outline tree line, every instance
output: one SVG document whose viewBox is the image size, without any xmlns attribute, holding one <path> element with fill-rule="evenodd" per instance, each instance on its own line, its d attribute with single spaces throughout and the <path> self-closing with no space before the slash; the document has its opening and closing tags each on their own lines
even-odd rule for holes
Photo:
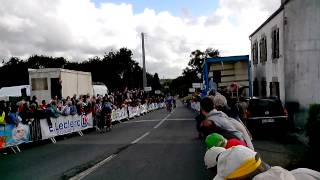
<svg viewBox="0 0 320 180">
<path fill-rule="evenodd" d="M 24 60 L 17 57 L 11 57 L 7 62 L 3 62 L 3 65 L 0 69 L 0 88 L 5 87 L 29 84 L 28 68 L 36 69 L 43 68 L 62 68 L 80 71 L 91 72 L 93 82 L 99 82 L 104 84 L 111 90 L 122 90 L 126 87 L 130 89 L 135 88 L 142 88 L 142 69 L 137 62 L 132 59 L 132 51 L 126 48 L 122 48 L 117 51 L 111 51 L 105 54 L 101 57 L 96 56 L 80 62 L 67 61 L 64 57 L 55 57 L 40 55 L 33 55 Z M 157 72 L 153 75 L 147 73 L 147 78 L 148 86 L 152 86 L 152 90 L 160 89 L 161 87 Z"/>
<path fill-rule="evenodd" d="M 221 55 L 220 54 L 219 50 L 211 48 L 208 48 L 204 51 L 198 50 L 192 51 L 189 57 L 190 57 L 188 64 L 188 66 L 184 69 L 183 70 L 182 75 L 176 78 L 171 81 L 170 88 L 173 93 L 173 94 L 177 94 L 181 97 L 187 96 L 189 94 L 189 88 L 192 88 L 192 83 L 202 83 L 202 66 L 206 58 L 218 57 Z"/>
<path fill-rule="evenodd" d="M 0 67 L 0 88 L 5 87 L 29 84 L 28 68 L 36 69 L 43 68 L 62 68 L 80 71 L 91 72 L 93 82 L 99 82 L 105 84 L 111 91 L 122 90 L 126 87 L 130 89 L 135 88 L 142 88 L 142 69 L 137 62 L 133 60 L 132 55 L 133 55 L 131 50 L 126 48 L 121 48 L 118 50 L 105 53 L 102 57 L 96 56 L 83 61 L 82 62 L 68 61 L 63 57 L 54 57 L 42 55 L 33 55 L 24 60 L 17 57 L 12 57 Z M 207 48 L 205 51 L 197 50 L 191 52 L 188 66 L 183 70 L 182 75 L 174 79 L 166 80 L 162 86 L 161 85 L 157 72 L 153 75 L 147 73 L 147 84 L 152 87 L 152 90 L 160 90 L 166 94 L 170 92 L 172 94 L 177 94 L 183 97 L 189 94 L 188 90 L 192 87 L 192 83 L 198 82 L 202 83 L 202 64 L 206 58 L 221 56 L 219 50 L 211 48 Z"/>
</svg>

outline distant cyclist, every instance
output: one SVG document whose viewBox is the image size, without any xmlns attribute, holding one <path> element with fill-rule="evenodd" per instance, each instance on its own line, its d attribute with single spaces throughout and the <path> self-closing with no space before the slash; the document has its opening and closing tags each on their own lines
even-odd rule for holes
<svg viewBox="0 0 320 180">
<path fill-rule="evenodd" d="M 101 113 L 101 117 L 102 123 L 106 125 L 106 131 L 111 131 L 112 125 L 111 119 L 112 109 L 112 105 L 109 100 L 105 101 L 104 101 L 102 106 Z"/>
<path fill-rule="evenodd" d="M 169 94 L 166 99 L 166 103 L 167 109 L 170 113 L 172 111 L 174 104 L 174 99 L 171 95 L 170 97 L 170 94 Z"/>
</svg>

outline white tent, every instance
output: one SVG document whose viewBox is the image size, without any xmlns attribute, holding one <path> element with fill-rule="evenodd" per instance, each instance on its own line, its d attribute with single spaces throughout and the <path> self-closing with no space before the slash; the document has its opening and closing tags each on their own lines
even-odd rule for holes
<svg viewBox="0 0 320 180">
<path fill-rule="evenodd" d="M 104 96 L 106 94 L 108 94 L 108 88 L 104 85 L 93 85 L 93 95 L 96 96 L 97 96 L 97 94 Z"/>
<path fill-rule="evenodd" d="M 0 98 L 3 99 L 8 99 L 10 97 L 20 97 L 21 95 L 21 89 L 26 88 L 27 97 L 28 96 L 30 96 L 30 85 L 23 85 L 19 86 L 5 87 L 2 87 L 0 90 Z"/>
</svg>

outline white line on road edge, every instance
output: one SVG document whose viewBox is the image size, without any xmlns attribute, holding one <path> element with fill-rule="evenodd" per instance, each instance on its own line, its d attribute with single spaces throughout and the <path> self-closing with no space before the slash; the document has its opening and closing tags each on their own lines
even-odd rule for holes
<svg viewBox="0 0 320 180">
<path fill-rule="evenodd" d="M 150 122 L 161 121 L 161 119 L 157 119 L 153 120 L 143 120 L 131 121 L 123 122 L 126 123 L 133 123 L 146 122 Z"/>
<path fill-rule="evenodd" d="M 195 121 L 195 119 L 187 118 L 179 118 L 175 119 L 167 119 L 167 121 Z"/>
<path fill-rule="evenodd" d="M 157 129 L 164 121 L 168 119 L 168 118 L 174 111 L 174 110 L 170 113 L 163 119 L 155 126 L 154 125 L 154 129 Z"/>
<path fill-rule="evenodd" d="M 131 123 L 139 123 L 148 122 L 152 122 L 161 121 L 160 119 L 156 119 L 154 120 L 142 120 L 132 121 L 124 122 L 124 124 Z M 172 121 L 193 121 L 196 119 L 188 118 L 177 118 L 175 119 L 167 119 L 165 120 Z"/>
<path fill-rule="evenodd" d="M 94 171 L 106 163 L 110 161 L 118 155 L 119 154 L 113 154 L 111 155 L 105 159 L 101 161 L 92 167 L 80 173 L 75 176 L 72 177 L 68 180 L 80 180 L 87 176 Z M 147 132 L 135 140 L 131 142 L 131 145 L 135 144 L 141 140 L 145 137 L 150 134 L 150 131 Z M 164 121 L 168 119 L 168 118 L 174 111 L 174 110 L 170 113 L 155 126 L 154 125 L 154 129 L 158 128 Z M 158 119 L 157 121 L 159 121 Z"/>
<path fill-rule="evenodd" d="M 147 132 L 135 140 L 131 142 L 131 144 L 135 144 L 146 136 L 150 134 L 150 132 Z"/>
<path fill-rule="evenodd" d="M 87 176 L 91 173 L 97 169 L 101 166 L 110 161 L 117 156 L 117 154 L 113 154 L 111 155 L 105 159 L 101 161 L 92 167 L 88 169 L 73 177 L 68 180 L 80 180 Z"/>
</svg>

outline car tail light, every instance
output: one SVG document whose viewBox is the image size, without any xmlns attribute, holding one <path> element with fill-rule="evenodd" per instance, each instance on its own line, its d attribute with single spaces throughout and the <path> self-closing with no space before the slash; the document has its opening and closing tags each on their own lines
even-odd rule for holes
<svg viewBox="0 0 320 180">
<path fill-rule="evenodd" d="M 284 115 L 287 116 L 288 116 L 288 110 L 287 112 L 286 108 L 284 108 Z"/>
<path fill-rule="evenodd" d="M 252 116 L 251 112 L 247 110 L 245 113 L 245 118 L 247 119 L 251 117 Z"/>
</svg>

